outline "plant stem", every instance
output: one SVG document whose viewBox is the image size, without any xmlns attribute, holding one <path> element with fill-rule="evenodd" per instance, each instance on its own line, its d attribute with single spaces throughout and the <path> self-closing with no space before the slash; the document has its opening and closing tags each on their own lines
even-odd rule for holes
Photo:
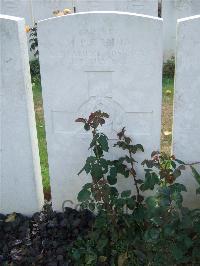
<svg viewBox="0 0 200 266">
<path fill-rule="evenodd" d="M 133 159 L 131 151 L 129 149 L 129 154 L 131 161 L 131 173 L 133 177 L 135 186 L 136 187 L 137 195 L 137 201 L 139 199 L 140 195 L 140 193 L 139 188 L 137 183 L 136 174 L 134 174 L 135 172 L 133 163 Z"/>
</svg>

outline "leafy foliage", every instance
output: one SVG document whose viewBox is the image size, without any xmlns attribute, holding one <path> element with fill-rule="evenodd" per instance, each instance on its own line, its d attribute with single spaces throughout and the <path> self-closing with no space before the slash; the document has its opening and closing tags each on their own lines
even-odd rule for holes
<svg viewBox="0 0 200 266">
<path fill-rule="evenodd" d="M 117 135 L 118 139 L 114 145 L 114 149 L 120 149 L 123 156 L 116 160 L 109 160 L 106 155 L 109 151 L 109 142 L 107 136 L 103 133 L 99 131 L 99 127 L 103 126 L 107 118 L 109 118 L 108 114 L 100 111 L 96 111 L 87 118 L 79 118 L 75 121 L 83 123 L 84 129 L 92 132 L 92 138 L 89 149 L 92 149 L 92 155 L 87 158 L 85 164 L 79 173 L 83 173 L 91 175 L 91 182 L 85 184 L 79 193 L 78 198 L 82 208 L 87 208 L 96 213 L 96 217 L 91 231 L 83 237 L 81 237 L 75 242 L 70 251 L 71 257 L 75 265 L 116 265 L 120 266 L 127 265 L 198 265 L 200 259 L 200 255 L 198 251 L 200 247 L 200 209 L 190 210 L 183 206 L 183 193 L 187 191 L 186 187 L 182 184 L 178 182 L 182 172 L 187 168 L 191 168 L 194 176 L 200 185 L 200 176 L 193 165 L 188 165 L 173 156 L 169 156 L 156 151 L 152 152 L 150 160 L 144 160 L 142 164 L 145 173 L 144 180 L 139 177 L 135 168 L 136 163 L 135 154 L 145 151 L 142 145 L 133 143 L 131 138 L 126 135 L 124 127 Z M 117 184 L 120 178 L 125 178 L 129 180 L 130 186 L 128 190 L 122 191 L 118 191 Z M 143 193 L 147 191 L 152 191 L 151 195 L 145 198 Z"/>
<path fill-rule="evenodd" d="M 173 56 L 171 59 L 167 60 L 168 61 L 164 63 L 163 68 L 163 76 L 164 78 L 168 78 L 169 79 L 174 78 L 175 70 L 175 59 Z"/>
<path fill-rule="evenodd" d="M 34 55 L 36 59 L 39 57 L 38 45 L 37 30 L 37 24 L 36 22 L 32 28 L 30 28 L 30 36 L 29 40 L 30 46 L 30 51 L 33 52 Z"/>
<path fill-rule="evenodd" d="M 35 60 L 30 61 L 30 68 L 32 83 L 39 82 L 40 82 L 41 78 L 40 73 L 40 68 L 39 59 L 35 59 Z"/>
</svg>

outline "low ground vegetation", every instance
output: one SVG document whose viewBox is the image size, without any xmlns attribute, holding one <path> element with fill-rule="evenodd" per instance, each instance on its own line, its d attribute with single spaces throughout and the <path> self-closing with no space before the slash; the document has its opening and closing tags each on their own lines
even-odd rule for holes
<svg viewBox="0 0 200 266">
<path fill-rule="evenodd" d="M 92 139 L 89 147 L 92 151 L 92 155 L 87 158 L 85 164 L 79 173 L 91 174 L 91 182 L 85 184 L 78 195 L 78 199 L 83 209 L 89 209 L 97 214 L 91 231 L 85 237 L 80 236 L 72 248 L 72 258 L 75 265 L 116 265 L 120 266 L 131 265 L 144 265 L 148 266 L 153 265 L 198 265 L 200 258 L 198 250 L 200 246 L 200 209 L 190 210 L 183 206 L 183 195 L 188 189 L 182 184 L 177 182 L 177 178 L 189 167 L 193 176 L 200 185 L 200 176 L 192 164 L 188 165 L 173 156 L 168 155 L 157 151 L 152 152 L 150 160 L 144 160 L 141 164 L 143 167 L 145 174 L 144 178 L 137 174 L 135 167 L 136 162 L 135 158 L 136 154 L 144 152 L 144 147 L 140 144 L 134 144 L 131 139 L 126 135 L 125 128 L 117 134 L 118 140 L 114 145 L 115 149 L 122 149 L 122 155 L 118 160 L 108 160 L 106 155 L 109 151 L 109 144 L 107 136 L 98 129 L 105 124 L 109 114 L 97 111 L 86 118 L 78 118 L 76 121 L 84 124 L 84 130 L 92 132 Z M 129 180 L 128 190 L 120 192 L 117 188 L 117 184 L 120 179 Z M 152 191 L 151 196 L 144 197 L 144 192 Z M 200 188 L 197 188 L 196 194 L 200 193 Z"/>
<path fill-rule="evenodd" d="M 199 265 L 200 257 L 200 209 L 190 210 L 183 205 L 183 194 L 188 189 L 182 184 L 176 181 L 187 168 L 191 168 L 191 178 L 195 178 L 200 187 L 200 176 L 193 164 L 186 164 L 173 156 L 153 151 L 149 160 L 145 159 L 141 164 L 145 174 L 144 178 L 137 174 L 135 167 L 137 153 L 143 153 L 144 149 L 141 144 L 134 143 L 127 135 L 124 127 L 117 135 L 118 139 L 114 145 L 114 149 L 121 150 L 121 157 L 115 160 L 105 159 L 113 156 L 105 156 L 110 153 L 108 137 L 99 129 L 105 124 L 109 115 L 99 110 L 93 113 L 87 118 L 79 118 L 75 121 L 83 124 L 84 130 L 91 132 L 91 142 L 89 148 L 92 154 L 88 158 L 78 174 L 91 175 L 91 181 L 85 184 L 77 196 L 80 206 L 79 211 L 65 207 L 63 212 L 53 212 L 50 205 L 46 205 L 43 211 L 35 214 L 30 218 L 15 213 L 5 216 L 0 214 L 0 265 L 16 265 L 79 266 L 84 265 L 97 266 L 162 266 L 188 266 Z M 128 189 L 120 192 L 117 187 L 120 178 L 129 182 Z M 144 193 L 151 191 L 151 196 L 144 197 Z M 200 194 L 200 188 L 197 188 L 196 193 Z"/>
</svg>

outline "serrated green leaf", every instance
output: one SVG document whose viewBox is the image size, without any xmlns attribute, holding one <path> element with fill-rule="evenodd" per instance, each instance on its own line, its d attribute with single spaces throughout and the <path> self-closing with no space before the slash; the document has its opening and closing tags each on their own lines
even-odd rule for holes
<svg viewBox="0 0 200 266">
<path fill-rule="evenodd" d="M 147 241 L 156 240 L 159 238 L 160 231 L 158 231 L 160 230 L 156 228 L 152 228 L 148 230 L 145 232 L 145 238 Z"/>
<path fill-rule="evenodd" d="M 78 193 L 78 197 L 77 198 L 79 202 L 81 202 L 86 201 L 90 199 L 91 193 L 89 190 L 83 189 Z"/>
<path fill-rule="evenodd" d="M 104 151 L 108 152 L 109 148 L 108 143 L 108 139 L 106 135 L 102 134 L 101 134 L 98 139 L 98 141 L 103 151 Z"/>
<path fill-rule="evenodd" d="M 83 186 L 83 190 L 84 189 L 88 190 L 92 188 L 92 183 L 87 183 Z"/>
<path fill-rule="evenodd" d="M 140 144 L 136 144 L 135 146 L 137 150 L 139 150 L 143 152 L 144 152 L 144 149 L 142 145 Z"/>
<path fill-rule="evenodd" d="M 181 172 L 178 168 L 174 170 L 176 171 L 173 172 L 173 176 L 176 178 L 178 178 L 181 174 Z"/>
<path fill-rule="evenodd" d="M 159 178 L 156 173 L 148 171 L 146 171 L 144 183 L 140 186 L 140 188 L 142 191 L 149 190 L 147 189 L 153 190 L 156 184 L 159 184 L 159 180 L 160 182 Z M 150 169 L 145 169 L 148 170 Z"/>
<path fill-rule="evenodd" d="M 111 196 L 116 197 L 118 197 L 119 194 L 117 188 L 115 187 L 111 187 L 109 188 Z"/>
<path fill-rule="evenodd" d="M 107 178 L 108 183 L 111 185 L 115 185 L 117 182 L 117 178 L 109 175 Z"/>
<path fill-rule="evenodd" d="M 171 165 L 175 170 L 176 168 L 176 163 L 173 161 L 171 161 Z"/>
<path fill-rule="evenodd" d="M 90 127 L 88 123 L 85 123 L 84 128 L 87 132 L 88 131 L 90 130 Z"/>
<path fill-rule="evenodd" d="M 102 168 L 99 164 L 95 164 L 92 166 L 91 173 L 92 177 L 94 177 L 98 179 L 102 178 L 103 177 L 103 173 Z"/>
<path fill-rule="evenodd" d="M 171 247 L 172 256 L 173 255 L 177 262 L 178 261 L 181 259 L 182 259 L 183 255 L 183 251 L 178 247 L 174 245 Z"/>
<path fill-rule="evenodd" d="M 110 175 L 113 179 L 114 178 L 117 176 L 117 168 L 116 167 L 112 167 L 111 169 L 110 167 Z"/>
<path fill-rule="evenodd" d="M 177 204 L 180 209 L 181 206 L 183 201 L 183 197 L 180 192 L 176 191 L 172 193 L 171 197 L 173 201 Z"/>
<path fill-rule="evenodd" d="M 196 180 L 199 185 L 200 185 L 200 175 L 196 169 L 192 166 L 190 166 L 190 167 L 192 171 L 192 173 Z"/>
<path fill-rule="evenodd" d="M 124 191 L 121 193 L 121 197 L 124 198 L 130 197 L 131 193 L 131 190 L 127 190 L 125 191 Z"/>
<path fill-rule="evenodd" d="M 164 226 L 164 234 L 167 236 L 172 236 L 175 232 L 175 230 L 173 226 L 174 225 L 168 224 Z"/>
<path fill-rule="evenodd" d="M 103 151 L 100 145 L 96 145 L 95 147 L 94 145 L 93 151 L 96 157 L 99 158 L 103 156 Z"/>
<path fill-rule="evenodd" d="M 175 161 L 179 163 L 180 164 L 181 164 L 185 165 L 186 164 L 182 161 L 178 159 L 175 159 Z"/>
<path fill-rule="evenodd" d="M 187 191 L 186 187 L 182 184 L 178 183 L 175 183 L 169 186 L 172 192 L 178 191 L 179 192 L 184 192 L 182 191 L 186 192 L 187 192 Z"/>
<path fill-rule="evenodd" d="M 126 201 L 127 207 L 131 210 L 133 210 L 136 206 L 136 202 L 134 198 L 132 196 L 131 198 L 127 198 Z"/>
<path fill-rule="evenodd" d="M 148 197 L 147 197 L 145 201 L 148 207 L 151 208 L 155 208 L 157 204 L 157 200 L 154 196 L 150 196 Z"/>
</svg>

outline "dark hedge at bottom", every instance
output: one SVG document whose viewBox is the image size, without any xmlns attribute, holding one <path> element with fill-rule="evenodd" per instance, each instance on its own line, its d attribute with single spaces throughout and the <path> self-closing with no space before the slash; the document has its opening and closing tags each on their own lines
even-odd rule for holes
<svg viewBox="0 0 200 266">
<path fill-rule="evenodd" d="M 36 213 L 30 218 L 24 216 L 19 213 L 5 216 L 0 214 L 0 265 L 11 266 L 19 265 L 26 266 L 31 265 L 62 266 L 69 266 L 73 265 L 70 261 L 67 251 L 79 235 L 86 234 L 91 228 L 95 217 L 87 209 L 79 212 L 70 208 L 65 208 L 65 212 L 61 213 L 52 211 L 51 207 L 47 205 L 42 212 Z"/>
</svg>

